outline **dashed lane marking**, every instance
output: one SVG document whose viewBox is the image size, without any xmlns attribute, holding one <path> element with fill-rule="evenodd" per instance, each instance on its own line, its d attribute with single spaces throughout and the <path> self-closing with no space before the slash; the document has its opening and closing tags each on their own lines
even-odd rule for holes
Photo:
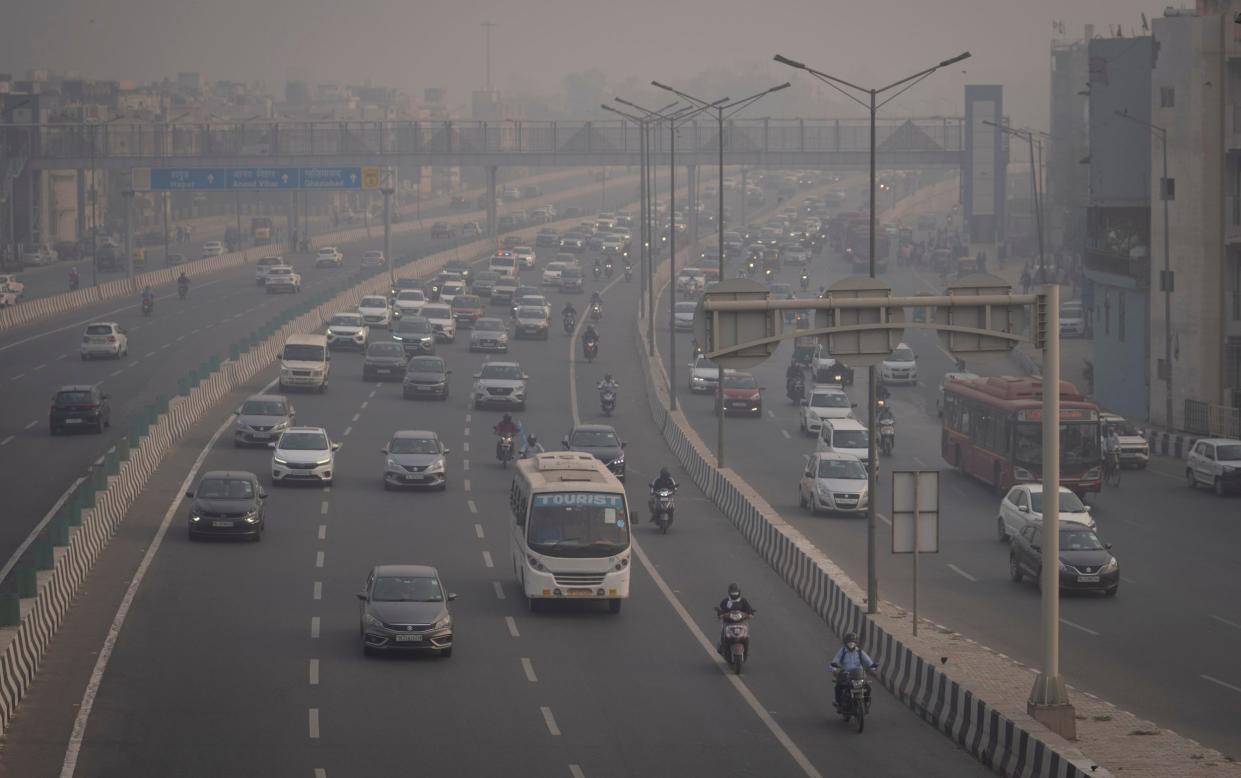
<svg viewBox="0 0 1241 778">
<path fill-rule="evenodd" d="M 156 352 L 157 351 L 153 350 L 146 353 L 145 356 L 147 358 L 153 357 L 156 353 Z"/>
<path fill-rule="evenodd" d="M 788 431 L 783 429 L 781 429 L 782 436 L 786 439 L 790 439 L 791 437 Z"/>
<path fill-rule="evenodd" d="M 502 600 L 506 599 L 506 597 L 502 585 L 499 581 L 493 581 L 492 583 L 494 592 L 498 600 Z"/>
<path fill-rule="evenodd" d="M 321 524 L 318 529 L 318 540 L 322 541 L 326 539 L 327 525 Z"/>
<path fill-rule="evenodd" d="M 463 488 L 466 492 L 471 491 L 471 483 L 470 479 L 463 479 Z"/>
<path fill-rule="evenodd" d="M 36 366 L 32 368 L 31 372 L 36 372 L 43 369 L 47 367 L 46 363 L 44 363 Z"/>
<path fill-rule="evenodd" d="M 329 510 L 329 501 L 323 500 L 321 503 L 321 515 L 326 515 Z"/>
<path fill-rule="evenodd" d="M 560 736 L 561 732 L 556 722 L 550 707 L 545 706 L 541 706 L 542 715 L 549 732 L 553 736 Z"/>
<path fill-rule="evenodd" d="M 323 568 L 325 559 L 325 551 L 317 551 L 315 564 L 316 568 Z"/>
<path fill-rule="evenodd" d="M 12 376 L 10 380 L 15 381 L 16 381 L 22 378 L 26 375 L 24 372 Z"/>
<path fill-rule="evenodd" d="M 505 619 L 506 625 L 512 638 L 519 638 L 520 634 L 514 618 L 511 616 L 506 616 Z"/>
<path fill-rule="evenodd" d="M 15 435 L 10 435 L 1 440 L 0 441 L 0 446 L 6 445 L 14 439 Z"/>
<path fill-rule="evenodd" d="M 24 430 L 29 430 L 33 428 L 38 424 L 38 420 L 34 420 L 25 425 Z"/>
<path fill-rule="evenodd" d="M 314 773 L 314 778 L 327 778 L 327 774 L 325 768 L 315 768 Z"/>
<path fill-rule="evenodd" d="M 475 528 L 476 537 L 481 540 L 485 538 L 484 530 L 481 524 L 476 523 L 474 526 Z"/>
<path fill-rule="evenodd" d="M 470 460 L 466 459 L 463 459 L 462 464 L 462 471 L 469 471 L 470 467 Z"/>
<path fill-rule="evenodd" d="M 320 635 L 321 620 L 319 616 L 315 616 L 311 618 L 310 631 L 310 635 L 312 639 L 318 639 Z"/>
<path fill-rule="evenodd" d="M 470 423 L 471 419 L 471 414 L 467 413 L 464 418 L 464 422 L 468 425 Z"/>
<path fill-rule="evenodd" d="M 570 764 L 569 767 L 571 778 L 585 778 L 585 774 L 580 766 L 576 764 Z"/>
<path fill-rule="evenodd" d="M 362 402 L 360 408 L 362 409 L 366 409 L 369 403 L 369 400 Z"/>
<path fill-rule="evenodd" d="M 360 413 L 355 413 L 352 418 L 353 423 L 354 422 L 358 422 L 360 418 Z"/>
<path fill-rule="evenodd" d="M 465 425 L 464 430 L 464 435 L 468 437 L 470 434 L 470 427 Z"/>
<path fill-rule="evenodd" d="M 1092 636 L 1099 636 L 1100 633 L 1084 626 L 1075 623 L 1066 619 L 1062 618 L 1059 619 L 1060 623 L 1083 632 Z"/>
<path fill-rule="evenodd" d="M 319 685 L 319 659 L 315 658 L 309 659 L 309 685 Z"/>
<path fill-rule="evenodd" d="M 955 564 L 950 563 L 946 566 L 965 579 L 971 582 L 977 582 L 978 579 L 966 572 Z"/>
<path fill-rule="evenodd" d="M 315 581 L 313 585 L 313 599 L 318 601 L 322 599 L 322 581 Z"/>
<path fill-rule="evenodd" d="M 312 739 L 319 739 L 320 733 L 319 712 L 318 708 L 309 708 L 309 737 Z"/>
<path fill-rule="evenodd" d="M 494 564 L 493 560 L 489 551 L 484 550 L 482 553 L 484 564 L 487 568 L 493 568 Z"/>
<path fill-rule="evenodd" d="M 463 444 L 463 452 L 469 453 L 470 447 L 469 441 L 464 441 Z"/>
<path fill-rule="evenodd" d="M 475 502 L 471 499 L 466 502 L 471 513 L 477 514 L 478 512 Z M 481 533 L 481 525 L 475 525 L 480 528 L 480 532 Z M 479 536 L 481 539 L 482 535 L 480 534 Z"/>
<path fill-rule="evenodd" d="M 110 373 L 110 377 L 114 377 L 118 376 L 123 372 L 123 368 L 114 371 Z"/>
<path fill-rule="evenodd" d="M 526 657 L 522 657 L 520 661 L 524 672 L 529 683 L 537 683 L 537 677 L 536 675 L 530 659 Z"/>
<path fill-rule="evenodd" d="M 63 360 L 68 358 L 70 356 L 67 354 L 62 354 L 58 356 L 57 356 L 56 360 L 59 361 Z"/>
</svg>

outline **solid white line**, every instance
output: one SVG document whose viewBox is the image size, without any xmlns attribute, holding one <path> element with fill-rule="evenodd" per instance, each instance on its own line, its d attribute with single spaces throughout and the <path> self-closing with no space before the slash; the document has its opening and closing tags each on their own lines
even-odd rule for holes
<svg viewBox="0 0 1241 778">
<path fill-rule="evenodd" d="M 790 439 L 791 437 L 788 431 L 783 429 L 781 429 L 782 436 L 786 439 Z"/>
<path fill-rule="evenodd" d="M 309 685 L 319 685 L 319 661 L 316 657 L 309 660 Z"/>
<path fill-rule="evenodd" d="M 312 639 L 318 639 L 320 635 L 320 629 L 321 621 L 319 616 L 315 616 L 311 618 L 310 635 Z"/>
<path fill-rule="evenodd" d="M 329 501 L 323 500 L 321 503 L 321 515 L 326 515 L 329 510 Z"/>
<path fill-rule="evenodd" d="M 318 530 L 318 540 L 325 540 L 327 528 L 326 525 L 320 524 Z"/>
<path fill-rule="evenodd" d="M 516 638 L 520 637 L 520 634 L 514 618 L 511 616 L 506 616 L 505 619 L 506 624 L 511 637 Z"/>
<path fill-rule="evenodd" d="M 467 500 L 467 504 L 471 513 L 477 513 L 478 511 L 475 502 L 471 499 L 472 500 Z M 479 524 L 475 526 L 480 526 Z M 480 533 L 480 538 L 482 537 Z M 481 526 L 480 529 L 481 532 Z"/>
<path fill-rule="evenodd" d="M 526 657 L 521 657 L 521 663 L 527 679 L 531 683 L 537 683 L 537 677 L 535 673 L 530 659 Z"/>
<path fill-rule="evenodd" d="M 1093 636 L 1098 636 L 1101 634 L 1084 626 L 1075 623 L 1063 618 L 1060 618 L 1060 622 L 1065 625 L 1081 631 Z"/>
<path fill-rule="evenodd" d="M 1241 630 L 1241 624 L 1213 614 L 1208 614 L 1208 618 L 1224 624 L 1233 628 Z"/>
<path fill-rule="evenodd" d="M 492 583 L 495 594 L 498 600 L 502 600 L 506 599 L 506 597 L 502 586 L 499 581 L 493 581 Z"/>
<path fill-rule="evenodd" d="M 309 708 L 309 737 L 312 739 L 317 739 L 320 737 L 319 716 L 319 712 L 318 708 Z"/>
<path fill-rule="evenodd" d="M 313 585 L 313 599 L 317 601 L 322 599 L 322 581 L 315 581 Z"/>
<path fill-rule="evenodd" d="M 576 764 L 570 764 L 569 767 L 570 774 L 572 778 L 585 778 L 585 774 L 580 766 Z"/>
<path fill-rule="evenodd" d="M 963 570 L 955 564 L 949 563 L 947 566 L 952 570 L 962 577 L 971 582 L 977 582 L 978 579 Z"/>
<path fill-rule="evenodd" d="M 172 519 L 180 507 L 186 491 L 190 489 L 208 455 L 218 440 L 234 423 L 230 417 L 216 430 L 194 462 L 165 514 L 132 579 L 118 608 L 97 658 L 80 704 L 67 745 L 60 778 L 71 778 L 74 774 L 89 720 L 103 677 L 133 601 L 157 552 L 160 548 Z"/>
<path fill-rule="evenodd" d="M 0 446 L 6 445 L 14 439 L 14 435 L 10 435 L 0 441 Z"/>
<path fill-rule="evenodd" d="M 549 732 L 553 736 L 560 736 L 561 732 L 558 727 L 552 713 L 550 707 L 545 706 L 541 706 L 541 710 L 544 720 Z"/>
<path fill-rule="evenodd" d="M 38 420 L 34 420 L 25 425 L 24 430 L 28 430 L 34 428 L 38 424 Z"/>
<path fill-rule="evenodd" d="M 1236 686 L 1207 675 L 1199 675 L 1203 679 L 1235 692 L 1241 693 L 1241 687 Z"/>
<path fill-rule="evenodd" d="M 463 479 L 463 488 L 466 492 L 471 491 L 471 484 L 470 479 Z"/>
<path fill-rule="evenodd" d="M 476 537 L 481 540 L 485 538 L 484 530 L 481 524 L 476 523 L 475 526 Z"/>
<path fill-rule="evenodd" d="M 316 560 L 315 564 L 316 568 L 321 568 L 324 566 L 325 556 L 325 551 L 316 551 Z"/>
<path fill-rule="evenodd" d="M 493 568 L 494 564 L 493 560 L 489 551 L 483 550 L 482 555 L 486 568 Z"/>
</svg>

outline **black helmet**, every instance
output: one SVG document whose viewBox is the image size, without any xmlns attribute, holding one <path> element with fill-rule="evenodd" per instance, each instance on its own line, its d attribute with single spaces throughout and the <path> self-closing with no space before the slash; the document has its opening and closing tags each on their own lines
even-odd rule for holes
<svg viewBox="0 0 1241 778">
<path fill-rule="evenodd" d="M 741 592 L 738 584 L 734 583 L 730 583 L 728 589 L 728 597 L 734 600 L 741 598 Z"/>
<path fill-rule="evenodd" d="M 846 644 L 858 642 L 858 637 L 856 633 L 852 632 L 847 632 L 844 636 L 844 641 Z"/>
<path fill-rule="evenodd" d="M 605 379 L 603 379 L 607 382 L 611 382 L 613 380 L 612 378 L 612 374 L 610 373 L 606 373 L 605 375 Z"/>
<path fill-rule="evenodd" d="M 537 436 L 532 434 L 527 437 L 528 444 L 533 445 L 537 444 Z"/>
<path fill-rule="evenodd" d="M 667 467 L 661 467 L 660 472 L 660 478 L 670 478 L 670 472 Z"/>
<path fill-rule="evenodd" d="M 505 421 L 512 421 L 512 418 L 510 414 L 506 413 L 505 413 L 502 420 Z"/>
</svg>

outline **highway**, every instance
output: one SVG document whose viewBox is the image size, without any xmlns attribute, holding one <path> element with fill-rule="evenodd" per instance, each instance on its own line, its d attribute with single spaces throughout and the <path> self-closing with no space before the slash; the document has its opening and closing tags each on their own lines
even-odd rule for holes
<svg viewBox="0 0 1241 778">
<path fill-rule="evenodd" d="M 1156 456 L 1146 471 L 1125 470 L 1120 487 L 1090 498 L 1100 534 L 1120 562 L 1122 581 L 1117 598 L 1065 595 L 1061 607 L 1062 670 L 1071 684 L 1152 721 L 1229 754 L 1241 754 L 1241 674 L 1236 661 L 1241 651 L 1241 589 L 1236 582 L 1237 559 L 1241 552 L 1238 497 L 1218 498 L 1203 490 L 1187 490 L 1181 460 Z M 1029 581 L 1019 585 L 1008 579 L 1008 546 L 996 540 L 999 497 L 992 488 L 947 466 L 941 455 L 936 402 L 942 377 L 955 363 L 931 333 L 910 331 L 905 338 L 919 356 L 919 384 L 914 387 L 892 387 L 893 407 L 898 420 L 895 456 L 881 460 L 878 506 L 883 514 L 891 509 L 890 474 L 893 469 L 941 469 L 940 554 L 922 558 L 920 577 L 920 614 L 1036 669 L 1039 664 L 1039 592 Z M 815 439 L 800 433 L 798 408 L 786 400 L 784 375 L 793 345 L 785 342 L 778 353 L 753 371 L 766 391 L 763 420 L 730 416 L 726 423 L 727 462 L 792 523 L 865 588 L 866 576 L 865 519 L 810 515 L 798 507 L 797 482 L 804 455 L 815 450 Z M 889 524 L 878 526 L 880 597 L 908 609 L 912 604 L 912 572 L 909 557 L 890 555 Z M 678 335 L 678 381 L 682 408 L 702 438 L 713 449 L 717 438 L 712 396 L 687 392 L 690 334 Z M 900 294 L 941 290 L 938 277 L 894 265 L 883 278 Z M 810 274 L 812 291 L 852 274 L 829 250 L 814 261 Z M 969 370 L 986 375 L 1018 375 L 1016 364 L 1006 356 L 967 357 Z M 864 422 L 867 397 L 866 368 L 858 367 L 850 394 Z M 667 359 L 667 297 L 659 304 L 661 347 Z M 777 280 L 798 286 L 799 271 L 785 268 Z"/>
<path fill-rule="evenodd" d="M 515 341 L 510 354 L 531 376 L 530 409 L 519 416 L 527 429 L 552 444 L 576 421 L 601 422 L 593 387 L 606 371 L 621 377 L 620 405 L 611 422 L 627 442 L 630 503 L 645 514 L 645 482 L 664 464 L 682 481 L 675 528 L 665 537 L 644 523 L 634 531 L 639 550 L 632 595 L 619 616 L 586 606 L 529 614 L 512 577 L 507 538 L 509 472 L 494 461 L 492 428 L 500 412 L 471 410 L 465 401 L 473 373 L 486 357 L 468 353 L 465 338 L 439 348 L 454 370 L 448 402 L 404 401 L 397 383 L 363 383 L 359 355 L 338 354 L 330 393 L 293 396 L 300 423 L 324 426 L 341 443 L 333 487 L 269 488 L 268 531 L 260 544 L 192 543 L 184 536 L 185 504 L 170 508 L 191 460 L 206 446 L 200 469 L 248 468 L 268 482 L 269 451 L 233 449 L 227 435 L 208 443 L 209 425 L 156 476 L 162 502 L 149 501 L 108 555 L 141 554 L 161 516 L 169 518 L 94 696 L 91 717 L 73 741 L 77 775 L 338 776 L 419 773 L 552 776 L 806 775 L 983 776 L 986 771 L 880 690 L 864 736 L 832 717 L 826 663 L 838 640 L 760 559 L 677 467 L 643 405 L 631 339 L 638 284 L 619 277 L 607 286 L 601 357 L 591 366 L 577 364 L 571 339 L 556 331 L 548 341 Z M 435 563 L 456 600 L 456 643 L 453 658 L 363 658 L 355 595 L 371 565 L 394 562 Z M 41 679 L 8 739 L 0 765 L 10 774 L 55 774 L 60 771 L 84 677 L 96 660 L 60 644 L 48 662 L 63 671 Z M 395 429 L 434 429 L 448 445 L 449 489 L 442 493 L 385 492 L 381 487 L 382 447 Z M 711 610 L 734 579 L 757 607 L 753 659 L 740 679 L 723 674 L 710 647 L 718 629 Z M 120 593 L 97 586 L 75 607 L 63 634 L 88 641 L 105 633 Z M 98 575 L 129 579 L 106 559 Z"/>
<path fill-rule="evenodd" d="M 179 300 L 173 287 L 160 290 L 153 317 L 144 318 L 134 301 L 112 300 L 0 334 L 0 408 L 0 488 L 7 497 L 7 521 L 0 523 L 0 560 L 6 560 L 65 489 L 130 428 L 131 421 L 160 395 L 174 396 L 178 379 L 212 356 L 227 358 L 229 345 L 252 333 L 276 314 L 311 294 L 353 283 L 359 278 L 358 259 L 365 248 L 382 248 L 382 226 L 371 241 L 342 247 L 347 260 L 343 269 L 314 269 L 312 256 L 296 255 L 289 257 L 304 279 L 301 295 L 269 295 L 255 283 L 253 266 L 246 265 L 194 281 L 187 300 Z M 49 403 L 58 387 L 69 384 L 99 384 L 112 398 L 112 426 L 101 435 L 81 434 L 50 436 L 47 424 Z M 116 321 L 128 330 L 130 355 L 122 360 L 79 360 L 78 345 L 84 326 L 91 321 Z M 425 229 L 406 235 L 393 234 L 393 253 L 398 257 L 420 256 L 451 247 L 455 241 L 429 239 L 430 221 Z M 555 192 L 584 184 L 583 177 L 547 184 L 544 198 L 555 198 Z M 618 206 L 631 194 L 627 190 L 610 193 Z M 595 207 L 600 199 L 592 195 L 588 206 Z"/>
</svg>

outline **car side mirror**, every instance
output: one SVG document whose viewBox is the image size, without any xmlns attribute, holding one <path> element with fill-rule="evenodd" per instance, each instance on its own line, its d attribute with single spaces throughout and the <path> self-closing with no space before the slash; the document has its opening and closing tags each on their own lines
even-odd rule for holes
<svg viewBox="0 0 1241 778">
<path fill-rule="evenodd" d="M 1036 551 L 1042 550 L 1041 549 L 1041 544 L 1035 543 L 1031 543 L 1031 548 Z"/>
<path fill-rule="evenodd" d="M 1110 550 L 1112 548 L 1112 544 L 1110 543 L 1103 543 L 1104 547 L 1106 550 Z"/>
<path fill-rule="evenodd" d="M 1092 512 L 1092 506 L 1088 505 L 1084 505 L 1084 510 L 1088 513 Z"/>
<path fill-rule="evenodd" d="M 562 446 L 566 449 L 570 448 L 569 447 L 569 441 L 568 437 L 564 437 L 561 442 Z"/>
<path fill-rule="evenodd" d="M 381 453 L 385 454 L 389 454 L 389 449 L 386 447 L 380 449 Z"/>
<path fill-rule="evenodd" d="M 856 408 L 858 407 L 858 403 L 854 402 L 855 403 L 851 403 L 851 408 Z"/>
<path fill-rule="evenodd" d="M 193 498 L 194 496 L 194 491 L 190 490 L 192 491 L 186 491 L 185 496 L 189 498 Z"/>
<path fill-rule="evenodd" d="M 335 451 L 339 449 L 341 445 L 340 443 L 332 443 L 331 446 L 331 451 Z"/>
<path fill-rule="evenodd" d="M 258 491 L 258 497 L 261 499 L 265 499 L 269 496 L 266 490 L 260 488 Z"/>
<path fill-rule="evenodd" d="M 453 371 L 450 369 L 446 370 L 445 371 L 445 375 L 451 375 Z"/>
<path fill-rule="evenodd" d="M 455 593 L 449 593 L 447 596 L 447 600 L 450 601 L 454 601 L 457 599 L 458 595 Z"/>
<path fill-rule="evenodd" d="M 446 455 L 450 453 L 451 453 L 451 449 L 446 447 L 441 449 L 441 454 Z"/>
<path fill-rule="evenodd" d="M 277 442 L 273 441 L 267 444 L 268 448 L 275 449 L 277 446 Z"/>
<path fill-rule="evenodd" d="M 364 592 L 357 592 L 355 596 L 356 596 L 359 601 L 364 602 L 368 600 L 367 594 Z"/>
<path fill-rule="evenodd" d="M 473 376 L 474 379 L 480 379 L 481 377 L 481 373 L 475 373 Z"/>
<path fill-rule="evenodd" d="M 329 362 L 332 361 L 332 357 L 329 353 L 329 355 L 327 355 L 325 361 Z"/>
<path fill-rule="evenodd" d="M 620 446 L 623 449 L 627 446 L 627 442 L 625 441 L 621 441 Z"/>
<path fill-rule="evenodd" d="M 1018 508 L 1019 512 L 1025 513 L 1029 513 L 1030 511 L 1029 507 L 1025 505 L 1020 505 Z"/>
<path fill-rule="evenodd" d="M 523 374 L 522 376 L 522 380 L 528 380 L 529 378 L 530 377 L 526 374 Z"/>
</svg>

